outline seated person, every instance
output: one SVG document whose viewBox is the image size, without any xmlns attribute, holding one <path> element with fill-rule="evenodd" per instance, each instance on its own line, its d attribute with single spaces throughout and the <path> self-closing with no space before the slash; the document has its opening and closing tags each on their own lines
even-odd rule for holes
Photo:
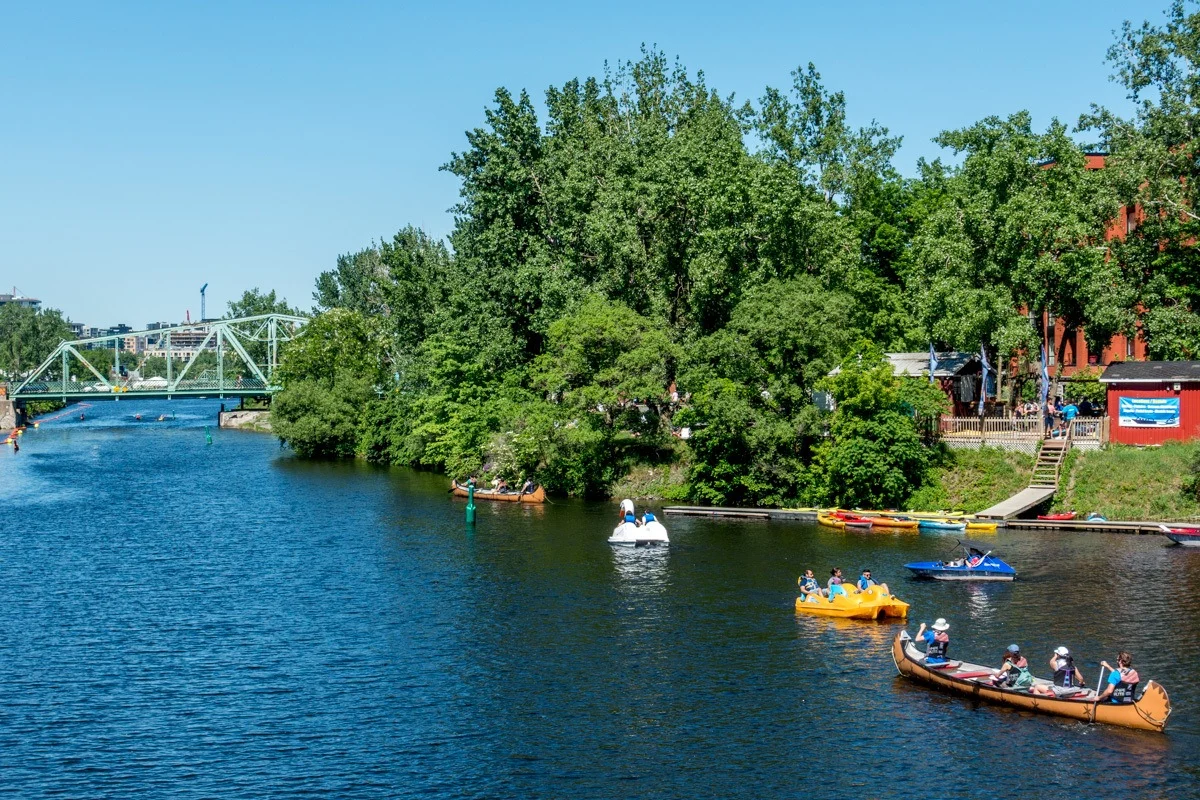
<svg viewBox="0 0 1200 800">
<path fill-rule="evenodd" d="M 621 522 L 634 523 L 635 525 L 637 521 L 634 511 L 634 506 L 632 500 L 628 499 L 622 500 L 620 505 L 621 515 Z"/>
<path fill-rule="evenodd" d="M 857 582 L 858 592 L 868 590 L 872 586 L 878 586 L 884 595 L 890 595 L 889 587 L 885 584 L 876 582 L 872 578 L 872 574 L 870 569 L 863 569 L 861 575 Z"/>
<path fill-rule="evenodd" d="M 1018 645 L 1010 644 L 1007 649 L 1005 660 L 1001 669 L 993 673 L 991 680 L 992 685 L 1001 688 L 1027 689 L 1034 684 L 1033 674 L 1029 671 L 1027 660 L 1021 654 Z"/>
<path fill-rule="evenodd" d="M 1133 668 L 1131 655 L 1127 652 L 1123 651 L 1118 654 L 1118 666 L 1115 671 L 1105 660 L 1100 663 L 1102 667 L 1111 671 L 1105 689 L 1097 698 L 1097 702 L 1109 702 L 1118 704 L 1135 702 L 1135 693 L 1140 680 L 1138 673 Z"/>
<path fill-rule="evenodd" d="M 528 478 L 524 483 L 521 489 L 521 494 L 532 494 L 536 490 L 536 486 L 532 478 Z"/>
<path fill-rule="evenodd" d="M 916 639 L 926 641 L 925 661 L 926 665 L 935 666 L 948 664 L 947 653 L 950 639 L 948 634 L 949 624 L 944 618 L 938 618 L 927 632 L 925 623 L 920 624 Z"/>
<path fill-rule="evenodd" d="M 509 486 L 506 480 L 502 478 L 498 478 L 497 485 L 497 491 L 504 493 L 509 492 Z"/>
<path fill-rule="evenodd" d="M 1048 696 L 1065 697 L 1086 694 L 1087 690 L 1083 688 L 1084 679 L 1081 673 L 1075 665 L 1067 647 L 1059 646 L 1050 657 L 1049 663 L 1054 673 L 1051 686 L 1036 685 L 1031 687 L 1031 693 Z"/>
<path fill-rule="evenodd" d="M 644 511 L 642 519 L 637 523 L 642 526 L 643 526 L 650 522 L 655 522 L 656 518 L 654 514 L 648 510 Z"/>
<path fill-rule="evenodd" d="M 831 569 L 831 576 L 827 583 L 826 592 L 831 602 L 837 594 L 847 594 L 843 585 L 842 571 L 836 567 Z"/>
<path fill-rule="evenodd" d="M 818 602 L 824 595 L 811 569 L 806 569 L 804 573 L 798 580 L 802 598 L 807 602 Z"/>
<path fill-rule="evenodd" d="M 984 555 L 976 550 L 972 550 L 970 554 L 965 561 L 965 565 L 971 568 L 977 568 L 983 561 Z"/>
</svg>

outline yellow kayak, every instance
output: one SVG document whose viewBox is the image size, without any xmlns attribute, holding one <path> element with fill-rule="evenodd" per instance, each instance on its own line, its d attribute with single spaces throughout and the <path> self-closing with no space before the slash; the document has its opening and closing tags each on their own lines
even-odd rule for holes
<svg viewBox="0 0 1200 800">
<path fill-rule="evenodd" d="M 995 533 L 999 527 L 996 522 L 974 521 L 968 520 L 966 524 L 967 530 L 978 533 Z"/>
<path fill-rule="evenodd" d="M 827 514 L 818 513 L 817 518 L 818 524 L 828 527 L 838 529 L 844 529 L 845 525 L 844 521 Z"/>
<path fill-rule="evenodd" d="M 879 587 L 873 587 L 858 593 L 851 586 L 846 593 L 838 593 L 831 599 L 798 597 L 795 604 L 796 612 L 829 617 L 853 619 L 906 618 L 909 605 L 892 596 L 883 593 Z"/>
<path fill-rule="evenodd" d="M 872 518 L 872 526 L 876 528 L 899 529 L 917 529 L 919 525 L 918 521 L 914 519 L 899 519 L 887 516 L 877 516 Z"/>
</svg>

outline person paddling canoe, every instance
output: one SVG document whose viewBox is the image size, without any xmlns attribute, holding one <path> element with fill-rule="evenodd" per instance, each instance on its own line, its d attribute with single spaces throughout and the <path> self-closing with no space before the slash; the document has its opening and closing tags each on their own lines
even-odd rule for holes
<svg viewBox="0 0 1200 800">
<path fill-rule="evenodd" d="M 1101 694 L 1097 697 L 1097 702 L 1109 702 L 1117 704 L 1131 704 L 1135 702 L 1135 693 L 1140 681 L 1139 675 L 1133 668 L 1131 655 L 1125 651 L 1121 651 L 1117 656 L 1118 665 L 1116 671 L 1105 661 L 1101 661 L 1101 667 L 1111 671 L 1107 685 Z"/>
<path fill-rule="evenodd" d="M 944 618 L 937 618 L 928 631 L 926 627 L 926 623 L 922 622 L 916 636 L 917 640 L 924 640 L 926 644 L 925 664 L 931 666 L 943 665 L 949 663 L 947 656 L 950 639 L 948 632 L 950 626 Z"/>
</svg>

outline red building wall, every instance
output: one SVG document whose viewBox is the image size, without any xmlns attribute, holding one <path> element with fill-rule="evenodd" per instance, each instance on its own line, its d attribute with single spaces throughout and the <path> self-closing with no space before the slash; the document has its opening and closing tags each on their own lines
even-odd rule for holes
<svg viewBox="0 0 1200 800">
<path fill-rule="evenodd" d="M 1187 440 L 1200 438 L 1200 383 L 1180 383 L 1181 390 L 1176 392 L 1171 384 L 1138 383 L 1134 384 L 1107 384 L 1108 412 L 1111 418 L 1110 429 L 1110 441 L 1123 444 L 1161 444 L 1168 441 Z M 1180 397 L 1180 427 L 1175 428 L 1139 427 L 1120 427 L 1119 422 L 1119 400 L 1120 396 L 1141 398 Z"/>
</svg>

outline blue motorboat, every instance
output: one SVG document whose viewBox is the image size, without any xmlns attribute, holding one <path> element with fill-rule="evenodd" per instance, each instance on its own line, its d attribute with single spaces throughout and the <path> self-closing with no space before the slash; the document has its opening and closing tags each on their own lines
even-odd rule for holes
<svg viewBox="0 0 1200 800">
<path fill-rule="evenodd" d="M 904 566 L 913 571 L 915 577 L 940 580 L 1011 581 L 1016 577 L 1015 569 L 994 555 L 988 546 L 983 544 L 960 540 L 957 545 L 963 550 L 964 556 L 947 561 L 910 562 Z"/>
</svg>

